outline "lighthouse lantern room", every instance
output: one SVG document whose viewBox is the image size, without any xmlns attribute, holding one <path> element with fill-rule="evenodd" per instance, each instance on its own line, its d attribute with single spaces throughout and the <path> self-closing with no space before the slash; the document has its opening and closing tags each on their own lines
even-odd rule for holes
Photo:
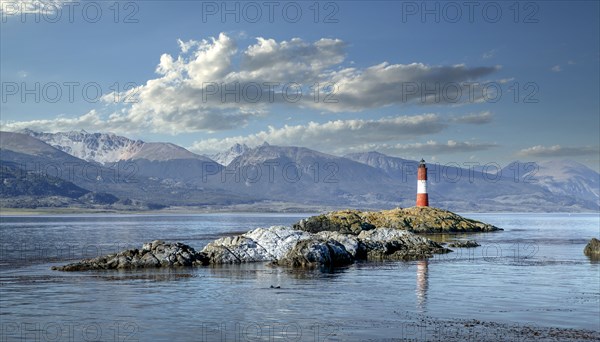
<svg viewBox="0 0 600 342">
<path fill-rule="evenodd" d="M 425 207 L 429 206 L 428 196 L 427 189 L 427 168 L 424 160 L 422 159 L 418 167 L 417 194 L 416 202 L 416 206 L 421 207 Z"/>
</svg>

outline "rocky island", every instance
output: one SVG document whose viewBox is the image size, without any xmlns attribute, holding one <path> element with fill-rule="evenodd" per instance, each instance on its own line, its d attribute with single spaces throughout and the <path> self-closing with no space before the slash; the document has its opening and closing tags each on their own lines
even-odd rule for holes
<svg viewBox="0 0 600 342">
<path fill-rule="evenodd" d="M 51 268 L 62 271 L 75 271 L 164 267 L 199 266 L 256 262 L 268 262 L 273 265 L 295 267 L 334 267 L 347 265 L 359 260 L 410 260 L 427 258 L 437 253 L 452 252 L 438 243 L 415 233 L 460 232 L 480 232 L 502 230 L 491 225 L 465 218 L 445 210 L 427 207 L 415 207 L 374 212 L 363 212 L 356 210 L 338 211 L 311 217 L 295 224 L 291 227 L 275 226 L 268 228 L 258 228 L 240 235 L 223 237 L 211 242 L 200 251 L 181 243 L 169 243 L 158 240 L 143 244 L 142 249 L 132 249 L 113 254 Z"/>
<path fill-rule="evenodd" d="M 432 207 L 417 206 L 408 208 L 399 208 L 375 212 L 352 210 L 336 211 L 302 220 L 293 226 L 296 229 L 310 232 L 333 231 L 348 234 L 357 234 L 364 230 L 368 230 L 377 227 L 385 227 L 403 230 L 422 234 L 447 233 L 489 232 L 503 229 L 482 222 L 466 218 L 446 210 Z"/>
</svg>

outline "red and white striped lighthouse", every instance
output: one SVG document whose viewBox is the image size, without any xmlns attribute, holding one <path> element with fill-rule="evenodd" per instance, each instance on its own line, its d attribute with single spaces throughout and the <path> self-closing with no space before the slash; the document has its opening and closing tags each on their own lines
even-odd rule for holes
<svg viewBox="0 0 600 342">
<path fill-rule="evenodd" d="M 429 206 L 427 190 L 427 168 L 423 159 L 422 158 L 419 165 L 418 170 L 417 191 L 416 206 L 422 207 L 425 206 L 425 207 Z"/>
</svg>

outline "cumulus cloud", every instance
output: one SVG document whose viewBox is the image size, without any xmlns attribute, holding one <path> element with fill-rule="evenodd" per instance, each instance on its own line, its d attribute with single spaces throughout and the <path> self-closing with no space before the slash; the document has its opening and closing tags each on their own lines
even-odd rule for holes
<svg viewBox="0 0 600 342">
<path fill-rule="evenodd" d="M 493 94 L 487 94 L 491 89 L 484 88 L 478 80 L 498 70 L 498 66 L 469 68 L 463 64 L 451 66 L 431 66 L 420 63 L 404 64 L 396 64 L 383 63 L 363 69 L 348 68 L 330 73 L 328 77 L 335 86 L 334 95 L 336 103 L 316 103 L 311 106 L 335 112 L 350 111 L 361 111 L 365 109 L 382 107 L 387 105 L 413 103 L 420 104 L 443 104 L 474 103 L 482 101 L 486 96 L 494 98 Z"/>
<path fill-rule="evenodd" d="M 153 79 L 121 96 L 125 95 L 137 99 L 120 118 L 125 121 L 136 122 L 134 126 L 164 133 L 196 132 L 201 131 L 211 132 L 226 130 L 246 125 L 252 118 L 261 117 L 269 113 L 269 106 L 275 104 L 295 104 L 294 100 L 298 93 L 302 96 L 304 83 L 316 80 L 324 69 L 344 61 L 343 49 L 345 45 L 342 41 L 333 39 L 321 39 L 311 44 L 298 38 L 287 41 L 277 42 L 272 39 L 258 38 L 256 44 L 249 46 L 240 55 L 235 40 L 222 32 L 219 37 L 200 41 L 178 41 L 181 52 L 177 58 L 163 53 L 156 71 L 161 77 Z M 233 61 L 237 56 L 241 57 L 240 66 L 236 68 Z M 104 97 L 109 101 L 116 94 L 109 94 Z"/>
<path fill-rule="evenodd" d="M 592 155 L 596 155 L 600 154 L 600 149 L 597 145 L 596 147 L 590 146 L 568 147 L 564 147 L 559 145 L 549 146 L 538 145 L 518 151 L 518 155 L 526 157 L 568 157 L 577 156 Z"/>
<path fill-rule="evenodd" d="M 280 41 L 259 36 L 253 44 L 240 49 L 234 38 L 222 33 L 217 37 L 201 40 L 177 41 L 180 49 L 178 55 L 162 54 L 156 69 L 157 77 L 123 94 L 107 94 L 102 98 L 107 102 L 113 102 L 114 97 L 136 99 L 108 116 L 94 115 L 101 130 L 113 130 L 117 122 L 121 131 L 166 133 L 213 132 L 243 127 L 253 120 L 269 115 L 276 108 L 314 109 L 323 112 L 357 112 L 381 107 L 408 103 L 429 104 L 453 104 L 481 100 L 483 93 L 480 87 L 471 85 L 478 80 L 495 72 L 499 67 L 468 67 L 464 65 L 434 66 L 421 63 L 403 64 L 382 63 L 365 68 L 345 67 L 346 43 L 338 39 L 320 39 L 311 43 L 298 38 Z M 50 126 L 61 124 L 63 130 L 74 129 L 70 126 L 90 119 L 87 115 L 69 120 L 60 119 L 46 121 Z M 40 124 L 38 120 L 21 125 Z"/>
<path fill-rule="evenodd" d="M 311 44 L 306 42 L 299 38 L 294 38 L 288 41 L 277 42 L 273 39 L 257 38 L 257 43 L 248 47 L 243 53 L 242 65 L 235 77 L 246 81 L 261 82 L 265 81 L 289 83 L 290 82 L 303 83 L 319 81 L 320 75 L 323 71 L 344 61 L 346 44 L 338 39 L 321 39 Z"/>
<path fill-rule="evenodd" d="M 375 120 L 337 120 L 324 123 L 311 122 L 305 125 L 286 125 L 280 128 L 271 127 L 267 130 L 246 136 L 230 137 L 222 139 L 207 139 L 196 141 L 189 149 L 198 153 L 208 154 L 224 150 L 237 143 L 246 144 L 250 146 L 256 146 L 266 142 L 277 145 L 284 145 L 303 146 L 333 153 L 341 154 L 351 151 L 354 147 L 369 144 L 382 144 L 389 141 L 397 141 L 437 133 L 444 129 L 447 125 L 444 120 L 434 113 L 410 116 L 400 116 Z"/>
<path fill-rule="evenodd" d="M 492 122 L 493 118 L 493 114 L 488 111 L 477 113 L 472 113 L 461 116 L 455 117 L 451 119 L 452 122 L 464 124 L 472 124 L 479 125 L 486 124 Z"/>
<path fill-rule="evenodd" d="M 556 72 L 561 72 L 562 70 L 561 66 L 560 65 L 556 65 L 552 67 L 551 70 L 551 71 Z"/>
</svg>

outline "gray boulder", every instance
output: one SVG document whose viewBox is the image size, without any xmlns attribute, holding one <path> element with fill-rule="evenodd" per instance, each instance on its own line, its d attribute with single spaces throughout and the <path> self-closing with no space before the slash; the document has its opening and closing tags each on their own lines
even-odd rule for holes
<svg viewBox="0 0 600 342">
<path fill-rule="evenodd" d="M 338 232 L 327 231 L 323 231 L 315 234 L 317 238 L 327 241 L 333 241 L 341 244 L 350 255 L 355 259 L 366 259 L 366 249 L 364 244 L 359 240 L 357 236 L 350 234 L 342 234 Z"/>
<path fill-rule="evenodd" d="M 210 264 L 246 263 L 244 262 L 269 261 L 278 265 L 308 267 L 320 265 L 331 266 L 340 266 L 349 264 L 356 260 L 396 260 L 415 259 L 429 257 L 434 253 L 445 253 L 450 251 L 438 244 L 428 239 L 409 232 L 390 228 L 380 228 L 363 231 L 357 236 L 356 235 L 325 231 L 314 234 L 297 230 L 287 227 L 272 227 L 270 228 L 260 228 L 239 236 L 222 238 L 214 241 L 205 247 L 202 251 L 210 260 Z"/>
<path fill-rule="evenodd" d="M 238 236 L 226 237 L 218 239 L 208 244 L 202 251 L 209 259 L 211 264 L 226 264 L 265 261 L 275 261 L 280 259 L 300 241 L 312 238 L 312 234 L 305 232 L 291 229 L 287 227 L 279 226 L 275 226 L 270 228 L 258 228 Z"/>
<path fill-rule="evenodd" d="M 359 247 L 358 241 L 355 237 L 349 238 L 342 234 L 329 232 L 320 235 L 292 229 L 288 227 L 275 226 L 268 228 L 259 228 L 238 236 L 220 238 L 208 244 L 202 251 L 209 259 L 211 264 L 224 264 L 268 261 L 278 265 L 310 267 L 319 265 L 336 266 L 352 263 Z M 346 251 L 346 245 L 351 252 Z"/>
<path fill-rule="evenodd" d="M 426 238 L 407 231 L 400 230 L 392 228 L 377 228 L 377 229 L 366 231 L 362 231 L 358 236 L 359 241 L 365 246 L 367 260 L 410 260 L 430 257 L 435 253 L 448 253 L 450 251 L 439 244 Z"/>
<path fill-rule="evenodd" d="M 282 259 L 276 261 L 277 265 L 296 267 L 338 266 L 342 266 L 350 264 L 354 261 L 353 257 L 347 252 L 343 245 L 336 241 L 326 241 L 316 238 L 299 241 Z"/>
<path fill-rule="evenodd" d="M 143 244 L 142 249 L 133 249 L 127 250 L 114 254 L 84 260 L 62 266 L 58 266 L 52 267 L 53 270 L 66 271 L 84 271 L 88 270 L 121 269 L 150 268 L 157 267 L 172 267 L 185 266 L 204 265 L 208 264 L 208 259 L 204 253 L 197 252 L 190 246 L 180 243 L 169 243 L 158 240 L 152 242 Z"/>
<path fill-rule="evenodd" d="M 471 248 L 478 247 L 481 245 L 476 242 L 477 241 L 467 240 L 461 240 L 457 241 L 449 242 L 448 247 L 459 248 Z"/>
</svg>

